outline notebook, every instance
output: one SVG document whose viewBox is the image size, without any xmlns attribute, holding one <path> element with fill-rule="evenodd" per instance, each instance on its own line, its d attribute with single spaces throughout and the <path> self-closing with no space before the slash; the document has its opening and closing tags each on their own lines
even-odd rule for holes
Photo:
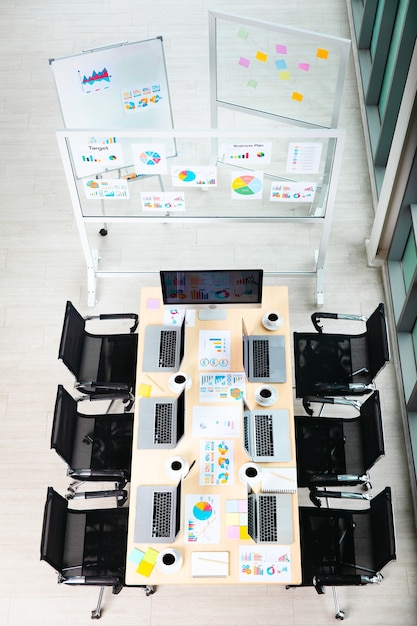
<svg viewBox="0 0 417 626">
<path fill-rule="evenodd" d="M 147 372 L 156 372 L 161 371 L 170 372 L 174 372 L 178 371 L 184 355 L 185 343 L 185 316 L 179 326 L 171 325 L 148 325 L 145 329 L 144 349 L 143 358 L 142 371 Z"/>
<path fill-rule="evenodd" d="M 248 484 L 248 533 L 256 543 L 270 543 L 289 544 L 293 543 L 293 531 L 292 494 L 275 494 L 263 493 L 255 494 Z"/>
<path fill-rule="evenodd" d="M 291 450 L 289 416 L 288 410 L 282 409 L 258 409 L 250 410 L 244 399 L 243 401 L 243 429 L 244 447 L 251 458 L 254 462 L 286 462 L 291 460 Z"/>
<path fill-rule="evenodd" d="M 185 430 L 185 390 L 176 398 L 149 398 L 151 397 L 140 398 L 138 411 L 139 419 L 137 447 L 140 449 L 170 449 L 175 448 L 180 439 L 183 437 Z"/>
<path fill-rule="evenodd" d="M 274 468 L 267 468 L 262 470 L 262 476 L 261 491 L 265 493 L 271 492 L 276 493 L 295 493 L 297 489 L 297 472 L 295 467 L 276 467 Z"/>
<path fill-rule="evenodd" d="M 244 369 L 249 382 L 265 382 L 282 383 L 286 381 L 285 337 L 282 335 L 249 335 L 243 319 L 242 320 L 243 360 Z"/>
<path fill-rule="evenodd" d="M 181 507 L 181 480 L 177 486 L 137 486 L 136 513 L 134 539 L 135 543 L 172 543 L 175 539 L 180 529 Z"/>
<path fill-rule="evenodd" d="M 229 572 L 229 553 L 225 551 L 208 551 L 206 552 L 192 552 L 191 559 L 191 573 L 192 577 L 227 577 Z"/>
</svg>

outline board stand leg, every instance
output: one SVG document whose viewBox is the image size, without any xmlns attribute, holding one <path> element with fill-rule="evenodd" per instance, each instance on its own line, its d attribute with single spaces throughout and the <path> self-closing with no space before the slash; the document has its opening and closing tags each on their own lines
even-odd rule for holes
<svg viewBox="0 0 417 626">
<path fill-rule="evenodd" d="M 87 266 L 87 272 L 88 294 L 88 306 L 93 307 L 96 305 L 96 273 L 98 265 L 99 257 L 98 250 L 94 249 L 91 251 L 92 255 L 92 264 Z"/>
<path fill-rule="evenodd" d="M 315 251 L 316 275 L 316 302 L 317 306 L 323 306 L 324 302 L 324 267 L 317 267 L 318 255 L 318 250 Z"/>
</svg>

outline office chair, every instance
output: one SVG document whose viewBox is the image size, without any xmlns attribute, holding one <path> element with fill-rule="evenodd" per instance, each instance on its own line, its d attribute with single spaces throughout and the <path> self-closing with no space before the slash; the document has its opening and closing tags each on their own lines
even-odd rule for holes
<svg viewBox="0 0 417 626">
<path fill-rule="evenodd" d="M 304 507 L 299 508 L 300 537 L 301 547 L 302 586 L 314 586 L 318 594 L 325 593 L 325 585 L 339 586 L 362 585 L 382 582 L 381 569 L 396 558 L 396 547 L 391 492 L 390 486 L 386 488 L 370 501 L 370 508 L 358 510 Z M 344 619 L 344 612 L 337 610 L 336 619 Z"/>
<path fill-rule="evenodd" d="M 114 594 L 119 594 L 125 583 L 128 516 L 129 508 L 121 508 L 77 510 L 68 508 L 68 501 L 56 492 L 52 487 L 48 487 L 44 513 L 40 552 L 40 558 L 50 564 L 58 573 L 58 582 L 73 585 L 100 586 L 100 591 L 97 605 L 91 614 L 92 619 L 99 619 L 104 587 L 109 586 Z M 138 585 L 145 589 L 146 595 L 151 595 L 156 590 L 150 585 Z"/>
<path fill-rule="evenodd" d="M 77 408 L 78 402 L 62 386 L 58 384 L 51 436 L 51 446 L 67 464 L 67 474 L 74 480 L 69 487 L 67 498 L 86 496 L 77 492 L 78 487 L 85 481 L 110 481 L 115 483 L 120 493 L 112 492 L 119 499 L 119 505 L 124 505 L 124 493 L 123 489 L 130 478 L 133 430 L 133 413 L 86 415 L 78 412 Z"/>
<path fill-rule="evenodd" d="M 389 359 L 389 351 L 384 306 L 381 302 L 369 318 L 353 315 L 318 312 L 312 314 L 311 318 L 317 332 L 307 333 L 294 332 L 294 342 L 296 397 L 301 398 L 311 395 L 333 396 L 362 395 L 370 392 L 373 388 L 373 380 L 381 369 Z M 320 318 L 328 318 L 361 321 L 366 323 L 366 331 L 360 334 L 340 334 L 324 333 L 319 323 Z"/>
<path fill-rule="evenodd" d="M 361 485 L 365 491 L 371 489 L 369 471 L 381 456 L 385 454 L 382 418 L 379 393 L 376 389 L 362 404 L 352 401 L 353 406 L 359 406 L 359 414 L 352 418 L 342 417 L 325 417 L 295 416 L 296 453 L 297 457 L 297 477 L 298 487 L 310 487 L 310 498 L 316 506 L 320 506 L 320 497 L 340 497 L 337 491 L 335 496 L 332 492 L 320 491 L 318 487 L 330 486 L 335 487 L 349 485 Z M 346 404 L 347 401 L 336 398 L 317 398 L 310 397 L 309 401 L 334 404 Z"/>
<path fill-rule="evenodd" d="M 106 314 L 82 317 L 71 302 L 67 301 L 58 357 L 67 367 L 77 380 L 75 387 L 82 393 L 89 395 L 91 399 L 122 399 L 126 405 L 125 410 L 129 411 L 133 405 L 135 388 L 138 338 L 134 333 L 138 325 L 138 315 L 133 313 L 119 314 Z M 121 334 L 91 334 L 85 330 L 86 321 L 94 319 L 106 320 L 128 318 L 135 319 L 129 333 Z"/>
</svg>

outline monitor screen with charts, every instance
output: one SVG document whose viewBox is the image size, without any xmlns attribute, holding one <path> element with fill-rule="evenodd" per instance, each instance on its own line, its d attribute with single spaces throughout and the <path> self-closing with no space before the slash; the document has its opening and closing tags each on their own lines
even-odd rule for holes
<svg viewBox="0 0 417 626">
<path fill-rule="evenodd" d="M 224 319 L 227 315 L 224 310 L 230 307 L 244 308 L 249 307 L 260 307 L 262 302 L 263 270 L 255 269 L 232 269 L 230 270 L 195 270 L 161 271 L 160 276 L 164 305 L 193 309 L 201 309 L 199 315 L 200 319 Z"/>
<path fill-rule="evenodd" d="M 270 335 L 249 335 L 243 319 L 242 320 L 243 362 L 245 372 L 249 382 L 272 383 L 282 383 L 286 382 L 286 367 L 285 336 L 276 334 Z"/>
<path fill-rule="evenodd" d="M 183 437 L 185 429 L 185 390 L 176 398 L 159 398 L 143 397 L 139 399 L 138 449 L 170 449 L 175 448 L 179 440 Z"/>
</svg>

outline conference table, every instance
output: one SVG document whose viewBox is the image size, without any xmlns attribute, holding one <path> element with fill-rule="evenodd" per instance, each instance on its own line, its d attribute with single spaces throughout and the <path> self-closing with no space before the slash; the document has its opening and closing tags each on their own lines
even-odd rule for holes
<svg viewBox="0 0 417 626">
<path fill-rule="evenodd" d="M 289 414 L 291 457 L 287 462 L 257 464 L 262 479 L 270 469 L 282 474 L 294 472 L 296 465 L 288 293 L 286 286 L 264 286 L 261 308 L 228 308 L 226 320 L 201 321 L 197 310 L 186 311 L 185 351 L 180 369 L 188 378 L 185 390 L 185 433 L 174 449 L 138 449 L 137 443 L 140 401 L 142 397 L 172 397 L 178 394 L 172 383 L 173 373 L 143 372 L 142 367 L 146 324 L 177 324 L 181 311 L 164 306 L 160 287 L 142 287 L 140 299 L 140 314 L 135 411 L 132 456 L 126 574 L 126 585 L 205 584 L 301 584 L 301 569 L 297 490 L 292 493 L 293 542 L 287 545 L 255 543 L 247 532 L 247 516 L 248 480 L 252 491 L 260 492 L 263 481 L 247 479 L 242 470 L 252 463 L 243 445 L 242 424 L 242 395 L 251 409 L 260 408 L 255 401 L 255 391 L 260 387 L 259 383 L 249 383 L 244 375 L 242 340 L 242 317 L 249 334 L 282 334 L 285 338 L 286 382 L 272 385 L 279 395 L 271 408 L 287 409 Z M 171 470 L 171 460 L 178 456 L 192 467 L 182 480 L 181 495 L 181 530 L 172 544 L 135 544 L 136 494 L 138 485 L 175 485 L 179 480 Z M 215 359 L 202 357 L 202 349 L 216 350 L 215 341 L 220 338 L 225 341 L 228 360 L 227 369 Z M 262 324 L 263 315 L 272 310 L 279 313 L 282 324 L 277 330 L 267 331 Z M 209 472 L 204 462 L 206 451 L 211 450 L 214 461 Z M 176 559 L 172 567 L 160 558 L 168 552 Z"/>
</svg>

